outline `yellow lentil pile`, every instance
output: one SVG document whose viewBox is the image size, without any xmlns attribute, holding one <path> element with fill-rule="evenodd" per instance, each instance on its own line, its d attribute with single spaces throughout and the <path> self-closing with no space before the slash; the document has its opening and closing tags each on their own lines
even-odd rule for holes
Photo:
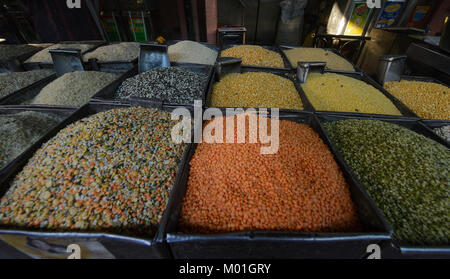
<svg viewBox="0 0 450 279">
<path fill-rule="evenodd" d="M 239 46 L 232 47 L 222 51 L 221 54 L 222 57 L 233 57 L 242 59 L 242 64 L 245 65 L 261 66 L 270 67 L 275 67 L 284 68 L 284 64 L 281 55 L 273 51 L 268 50 L 262 47 L 253 45 L 241 45 Z"/>
<path fill-rule="evenodd" d="M 427 119 L 433 119 L 450 120 L 450 90 L 447 86 L 431 82 L 412 81 L 403 80 L 399 82 L 386 82 L 385 87 L 390 93 L 396 97 L 420 117 Z"/>
<path fill-rule="evenodd" d="M 315 73 L 308 74 L 307 82 L 301 85 L 308 99 L 316 110 L 327 111 L 352 112 L 380 114 L 395 115 L 401 115 L 400 111 L 396 108 L 392 102 L 378 90 L 372 86 L 362 81 L 346 76 L 333 73 L 327 73 L 323 74 Z"/>
<path fill-rule="evenodd" d="M 235 73 L 227 74 L 222 78 L 220 82 L 214 84 L 211 99 L 211 106 L 216 107 L 254 107 L 277 108 L 303 110 L 303 105 L 301 99 L 292 81 L 274 74 L 262 72 L 248 72 L 243 74 Z"/>
<path fill-rule="evenodd" d="M 293 67 L 297 67 L 298 62 L 326 62 L 326 67 L 327 69 L 347 71 L 355 71 L 354 67 L 347 61 L 343 58 L 336 54 L 331 51 L 326 50 L 319 48 L 293 48 L 295 49 L 283 50 L 289 61 Z"/>
</svg>

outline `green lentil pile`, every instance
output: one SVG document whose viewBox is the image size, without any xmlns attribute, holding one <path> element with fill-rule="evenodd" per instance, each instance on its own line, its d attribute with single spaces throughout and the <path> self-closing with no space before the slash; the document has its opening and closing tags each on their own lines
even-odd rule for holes
<svg viewBox="0 0 450 279">
<path fill-rule="evenodd" d="M 450 245 L 450 176 L 449 172 L 450 158 L 450 151 L 442 145 L 430 139 L 397 125 L 375 120 L 359 120 L 351 119 L 325 123 L 324 126 L 342 154 L 376 203 L 393 227 L 395 239 L 403 243 L 414 245 Z"/>
<path fill-rule="evenodd" d="M 23 152 L 47 132 L 59 123 L 60 119 L 54 116 L 48 114 L 32 111 L 23 112 L 12 114 L 0 114 L 0 168 L 4 167 Z"/>
<path fill-rule="evenodd" d="M 76 71 L 74 72 L 66 73 L 43 88 L 37 96 L 32 100 L 32 104 L 45 104 L 49 105 L 72 106 L 76 107 L 81 106 L 89 102 L 92 96 L 119 77 L 112 73 L 107 73 L 95 71 Z"/>
<path fill-rule="evenodd" d="M 5 97 L 16 91 L 34 83 L 53 74 L 54 72 L 50 70 L 33 70 L 35 71 L 20 72 L 0 73 L 0 98 Z"/>
<path fill-rule="evenodd" d="M 171 139 L 171 129 L 178 122 L 170 120 L 170 114 L 155 109 L 133 108 L 115 109 L 99 113 L 76 122 L 66 127 L 39 149 L 13 181 L 8 191 L 0 201 L 0 224 L 12 226 L 47 229 L 56 231 L 63 230 L 103 231 L 139 235 L 153 234 L 162 217 L 175 177 L 178 164 L 184 150 L 184 145 L 173 143 Z"/>
<path fill-rule="evenodd" d="M 207 75 L 187 70 L 180 67 L 170 67 L 168 68 L 158 68 L 147 71 L 126 80 L 120 86 L 116 93 L 116 98 L 127 99 L 132 96 L 143 98 L 153 98 L 179 104 L 191 104 L 196 100 L 201 99 L 207 82 Z"/>
</svg>

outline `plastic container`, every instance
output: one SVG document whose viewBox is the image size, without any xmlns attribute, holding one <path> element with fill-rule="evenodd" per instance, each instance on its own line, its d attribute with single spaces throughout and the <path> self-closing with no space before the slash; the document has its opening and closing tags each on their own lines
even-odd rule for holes
<svg viewBox="0 0 450 279">
<path fill-rule="evenodd" d="M 193 104 L 177 104 L 168 102 L 164 100 L 153 98 L 152 99 L 146 98 L 134 97 L 130 97 L 130 100 L 115 99 L 114 97 L 118 89 L 123 82 L 124 81 L 129 78 L 138 75 L 138 68 L 134 67 L 129 71 L 111 84 L 111 85 L 106 87 L 93 96 L 92 101 L 95 102 L 106 102 L 129 103 L 134 102 L 137 100 L 141 100 L 146 102 L 147 104 L 153 102 L 157 107 L 168 106 L 180 106 L 193 107 Z M 171 63 L 171 67 L 180 67 L 193 72 L 203 73 L 207 76 L 207 80 L 204 86 L 202 94 L 202 100 L 203 104 L 205 103 L 206 93 L 209 89 L 214 68 L 213 66 L 199 64 L 183 63 Z"/>
<path fill-rule="evenodd" d="M 419 117 L 401 102 L 371 78 L 365 74 L 361 72 L 354 72 L 356 73 L 339 71 L 329 70 L 325 70 L 324 73 L 335 73 L 340 74 L 360 80 L 365 82 L 372 86 L 378 90 L 388 98 L 400 112 L 402 116 L 395 115 L 373 114 L 365 113 L 347 112 L 325 111 L 319 111 L 315 109 L 309 101 L 306 94 L 303 89 L 299 85 L 299 91 L 308 104 L 312 109 L 312 111 L 316 112 L 320 114 L 336 114 L 343 115 L 366 116 L 380 116 L 389 118 L 393 118 L 406 117 L 418 119 Z"/>
<path fill-rule="evenodd" d="M 30 255 L 34 257 L 67 257 L 68 255 L 65 251 L 67 246 L 71 244 L 78 244 L 86 254 L 94 258 L 105 258 L 109 257 L 122 258 L 171 258 L 171 255 L 166 244 L 162 242 L 162 229 L 166 224 L 168 216 L 167 209 L 164 213 L 160 226 L 155 236 L 146 238 L 120 235 L 116 234 L 106 233 L 72 232 L 48 232 L 44 231 L 8 229 L 4 227 L 0 227 L 0 240 L 7 241 L 7 243 L 22 252 L 26 251 Z M 92 103 L 84 106 L 79 109 L 50 132 L 43 137 L 30 148 L 10 167 L 8 172 L 0 177 L 0 187 L 1 191 L 0 195 L 3 195 L 9 187 L 9 183 L 17 174 L 40 146 L 54 136 L 62 129 L 68 125 L 78 120 L 96 113 L 113 109 L 131 107 L 126 104 L 110 104 Z M 180 162 L 175 185 L 177 184 L 179 174 L 184 164 L 187 148 Z"/>
<path fill-rule="evenodd" d="M 284 65 L 284 68 L 276 67 L 259 66 L 251 65 L 246 65 L 242 64 L 242 68 L 257 69 L 276 70 L 280 70 L 287 71 L 291 70 L 291 66 L 286 56 L 283 51 L 282 52 L 278 46 L 261 46 L 263 45 L 259 46 L 262 47 L 268 50 L 273 51 L 277 53 L 282 57 Z M 240 45 L 228 45 L 223 48 L 219 51 L 218 58 L 222 57 L 221 52 L 222 51 L 232 47 L 238 46 Z"/>
<path fill-rule="evenodd" d="M 395 119 L 391 118 L 376 116 L 372 115 L 368 117 L 359 116 L 353 115 L 354 116 L 342 115 L 329 115 L 322 114 L 317 116 L 317 117 L 321 123 L 349 119 L 378 120 L 402 126 L 417 133 L 425 136 L 449 148 L 450 148 L 450 143 L 438 136 L 421 122 L 422 121 L 416 119 L 398 118 Z M 415 246 L 405 243 L 399 243 L 398 241 L 392 240 L 391 245 L 386 247 L 382 253 L 382 258 L 384 253 L 387 258 L 450 258 L 450 247 L 446 246 L 437 247 Z M 338 152 L 336 147 L 334 151 L 339 157 L 343 158 L 339 151 Z M 357 180 L 356 176 L 353 172 L 350 167 L 348 167 L 351 174 Z M 383 212 L 383 219 L 387 221 L 384 217 Z M 382 211 L 378 209 L 378 211 Z"/>
<path fill-rule="evenodd" d="M 167 226 L 163 229 L 165 238 L 175 259 L 212 258 L 360 258 L 365 256 L 368 244 L 387 245 L 391 238 L 391 229 L 365 191 L 349 172 L 341 157 L 336 154 L 316 117 L 311 113 L 305 112 L 280 115 L 280 119 L 285 119 L 301 123 L 309 124 L 319 135 L 322 140 L 329 146 L 349 185 L 352 198 L 357 206 L 362 225 L 367 232 L 357 233 L 314 233 L 259 231 L 249 231 L 230 233 L 205 235 L 201 234 L 184 234 L 177 230 L 178 220 L 182 204 L 186 191 L 190 167 L 189 162 L 198 144 L 190 144 L 185 164 L 177 184 L 174 189 L 167 208 L 169 214 Z"/>
<path fill-rule="evenodd" d="M 281 70 L 281 71 L 276 68 L 260 67 L 251 67 L 241 66 L 241 73 L 250 72 L 260 72 L 271 73 L 282 77 L 288 79 L 293 82 L 296 89 L 301 99 L 303 106 L 303 111 L 310 111 L 310 112 L 314 111 L 312 106 L 305 96 L 302 92 L 301 86 L 298 82 L 293 73 L 287 71 Z M 209 87 L 207 92 L 206 97 L 204 105 L 207 108 L 213 107 L 211 105 L 211 98 L 213 89 L 213 85 L 218 79 L 218 74 L 216 70 L 214 70 Z M 279 113 L 289 113 L 300 112 L 300 110 L 283 109 L 279 109 Z"/>
</svg>

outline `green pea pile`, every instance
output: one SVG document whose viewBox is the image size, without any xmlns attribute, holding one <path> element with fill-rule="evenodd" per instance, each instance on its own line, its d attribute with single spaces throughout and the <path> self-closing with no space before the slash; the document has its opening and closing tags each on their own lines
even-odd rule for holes
<svg viewBox="0 0 450 279">
<path fill-rule="evenodd" d="M 137 235 L 154 233 L 163 215 L 185 145 L 174 143 L 171 139 L 171 129 L 178 122 L 171 120 L 169 113 L 154 109 L 134 108 L 108 110 L 80 120 L 68 126 L 46 143 L 34 155 L 13 181 L 8 191 L 0 201 L 0 225 L 4 225 L 56 231 L 103 231 Z"/>
<path fill-rule="evenodd" d="M 383 212 L 394 229 L 394 238 L 404 244 L 432 246 L 439 245 L 449 245 L 450 233 L 450 150 L 444 146 L 434 141 L 400 126 L 380 121 L 349 119 L 345 120 L 325 123 L 324 125 L 330 136 L 348 163 L 377 205 Z"/>
</svg>

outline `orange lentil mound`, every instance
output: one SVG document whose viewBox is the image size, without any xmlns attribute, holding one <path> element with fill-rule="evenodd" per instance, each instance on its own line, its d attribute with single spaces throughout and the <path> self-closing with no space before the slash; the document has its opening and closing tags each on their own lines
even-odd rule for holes
<svg viewBox="0 0 450 279">
<path fill-rule="evenodd" d="M 312 128 L 307 125 L 281 119 L 279 123 L 279 149 L 277 153 L 269 155 L 260 154 L 261 143 L 248 143 L 248 120 L 246 130 L 246 143 L 199 143 L 190 163 L 190 171 L 187 190 L 181 211 L 179 223 L 181 231 L 188 233 L 214 233 L 261 230 L 309 232 L 341 232 L 360 231 L 361 229 L 355 205 L 351 198 L 349 188 L 332 154 Z M 225 136 L 225 119 L 224 124 L 224 138 Z"/>
</svg>

